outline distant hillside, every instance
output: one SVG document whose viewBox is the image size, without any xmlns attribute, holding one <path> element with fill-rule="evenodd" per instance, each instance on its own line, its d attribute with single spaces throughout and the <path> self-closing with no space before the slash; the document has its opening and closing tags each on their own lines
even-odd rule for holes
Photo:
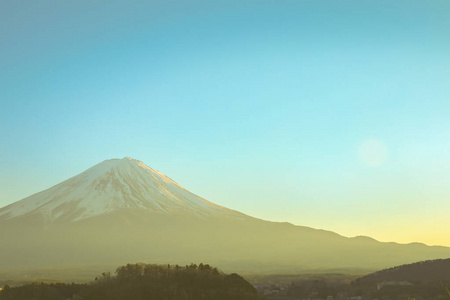
<svg viewBox="0 0 450 300">
<path fill-rule="evenodd" d="M 447 283 L 450 282 L 450 258 L 448 259 L 442 259 L 422 261 L 420 262 L 398 266 L 391 268 L 382 270 L 365 276 L 355 280 L 355 284 L 362 285 L 376 284 L 385 281 L 404 281 L 420 283 L 435 282 L 443 282 Z"/>
</svg>

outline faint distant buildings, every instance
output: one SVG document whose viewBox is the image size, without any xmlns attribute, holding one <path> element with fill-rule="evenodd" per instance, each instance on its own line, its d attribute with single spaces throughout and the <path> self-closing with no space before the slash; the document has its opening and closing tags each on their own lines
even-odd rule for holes
<svg viewBox="0 0 450 300">
<path fill-rule="evenodd" d="M 413 286 L 413 284 L 409 282 L 405 281 L 384 281 L 377 284 L 377 290 L 379 290 L 386 286 Z"/>
</svg>

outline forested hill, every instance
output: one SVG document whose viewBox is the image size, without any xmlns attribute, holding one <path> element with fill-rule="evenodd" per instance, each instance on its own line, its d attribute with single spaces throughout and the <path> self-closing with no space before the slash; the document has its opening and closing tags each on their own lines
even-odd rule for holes
<svg viewBox="0 0 450 300">
<path fill-rule="evenodd" d="M 185 300 L 196 299 L 225 300 L 231 299 L 242 300 L 248 300 L 259 299 L 257 292 L 254 287 L 240 276 L 236 274 L 227 275 L 206 264 L 180 266 L 144 264 L 129 264 L 118 268 L 115 275 L 104 273 L 93 282 L 89 284 L 34 284 L 17 287 L 11 287 L 5 286 L 4 290 L 0 292 L 0 300 L 21 300 L 25 299 L 44 300 L 63 300 L 68 299 L 91 300 L 114 300 L 147 299 L 163 300 L 167 299 L 176 300 L 181 299 Z"/>
<path fill-rule="evenodd" d="M 430 260 L 398 266 L 391 268 L 382 270 L 357 279 L 355 283 L 363 285 L 377 283 L 385 281 L 399 281 L 420 282 L 424 283 L 429 282 L 437 282 L 441 281 L 446 282 L 450 282 L 450 259 L 438 259 L 436 260 Z"/>
</svg>

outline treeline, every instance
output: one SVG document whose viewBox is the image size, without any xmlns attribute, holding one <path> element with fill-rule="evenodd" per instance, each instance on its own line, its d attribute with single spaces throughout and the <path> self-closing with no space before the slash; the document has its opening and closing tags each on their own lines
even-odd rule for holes
<svg viewBox="0 0 450 300">
<path fill-rule="evenodd" d="M 89 300 L 146 300 L 154 299 L 163 300 L 167 299 L 174 300 L 207 299 L 216 300 L 229 299 L 246 300 L 259 299 L 258 293 L 254 287 L 240 276 L 236 274 L 224 274 L 217 269 L 207 264 L 194 264 L 183 266 L 146 264 L 138 263 L 119 267 L 114 275 L 104 273 L 89 284 L 47 284 L 43 283 L 14 287 L 5 286 L 4 290 L 0 292 L 0 300 L 21 300 L 25 299 L 42 300 L 64 300 L 68 299 Z"/>
<path fill-rule="evenodd" d="M 270 296 L 270 291 L 275 291 L 276 299 L 319 299 L 324 300 L 331 296 L 337 300 L 347 300 L 359 296 L 366 300 L 376 299 L 389 300 L 405 300 L 409 299 L 432 300 L 450 300 L 450 283 L 438 280 L 424 283 L 414 283 L 400 284 L 405 281 L 392 281 L 388 284 L 381 286 L 377 285 L 383 281 L 377 283 L 364 285 L 358 284 L 353 281 L 352 283 L 342 282 L 334 282 L 327 279 L 311 279 L 309 280 L 300 280 L 294 281 L 289 285 L 269 285 L 264 288 Z M 280 298 L 278 290 L 283 292 L 284 298 Z"/>
</svg>

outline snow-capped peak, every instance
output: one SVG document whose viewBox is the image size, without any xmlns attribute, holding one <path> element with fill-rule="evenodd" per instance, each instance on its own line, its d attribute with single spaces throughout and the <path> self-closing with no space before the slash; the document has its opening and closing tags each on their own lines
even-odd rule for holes
<svg viewBox="0 0 450 300">
<path fill-rule="evenodd" d="M 167 176 L 151 168 L 140 161 L 128 157 L 121 159 L 113 159 L 104 161 L 78 175 L 50 188 L 0 209 L 0 219 L 6 219 L 33 214 L 43 214 L 48 221 L 60 220 L 75 221 L 90 217 L 109 213 L 121 209 L 136 209 L 161 214 L 193 214 L 197 215 L 232 214 L 236 212 L 214 204 L 189 192 Z"/>
</svg>

